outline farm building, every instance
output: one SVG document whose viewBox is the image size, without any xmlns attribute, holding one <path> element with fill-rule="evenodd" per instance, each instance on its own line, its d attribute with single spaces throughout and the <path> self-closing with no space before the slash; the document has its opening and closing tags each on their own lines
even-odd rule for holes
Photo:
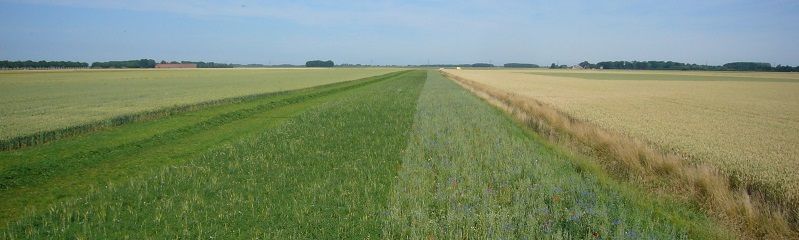
<svg viewBox="0 0 799 240">
<path fill-rule="evenodd" d="M 172 64 L 165 63 L 161 64 L 156 64 L 155 68 L 197 68 L 197 64 Z"/>
</svg>

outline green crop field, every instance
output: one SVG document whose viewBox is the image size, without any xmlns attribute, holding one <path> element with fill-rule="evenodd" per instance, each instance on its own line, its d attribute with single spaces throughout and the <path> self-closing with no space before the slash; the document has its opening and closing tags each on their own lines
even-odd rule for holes
<svg viewBox="0 0 799 240">
<path fill-rule="evenodd" d="M 573 155 L 548 144 L 504 114 L 434 71 L 411 70 L 228 102 L 56 140 L 49 143 L 0 152 L 0 236 L 7 239 L 97 238 L 361 238 L 518 238 L 523 237 L 576 238 L 729 238 L 729 232 L 690 203 L 651 195 L 625 183 L 616 182 L 583 156 Z"/>
<path fill-rule="evenodd" d="M 396 71 L 391 69 L 370 68 L 336 69 L 165 69 L 143 70 L 91 70 L 69 71 L 0 71 L 0 135 L 0 140 L 78 125 L 122 115 L 174 106 L 248 95 L 297 89 L 319 85 L 350 80 Z"/>
</svg>

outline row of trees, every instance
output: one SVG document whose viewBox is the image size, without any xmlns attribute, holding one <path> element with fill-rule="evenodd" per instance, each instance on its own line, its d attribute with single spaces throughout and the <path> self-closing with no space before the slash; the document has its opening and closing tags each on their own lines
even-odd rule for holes
<svg viewBox="0 0 799 240">
<path fill-rule="evenodd" d="M 89 64 L 84 62 L 62 61 L 29 61 L 0 61 L 0 68 L 53 68 L 84 68 L 89 66 Z"/>
<path fill-rule="evenodd" d="M 472 67 L 495 67 L 495 65 L 488 63 L 475 63 L 470 66 Z"/>
<path fill-rule="evenodd" d="M 536 64 L 522 63 L 507 63 L 503 65 L 506 68 L 539 68 L 540 66 Z"/>
<path fill-rule="evenodd" d="M 319 60 L 313 60 L 311 61 L 307 61 L 305 66 L 308 67 L 334 67 L 334 62 L 330 60 L 325 61 Z"/>
<path fill-rule="evenodd" d="M 736 70 L 741 71 L 769 71 L 773 70 L 773 68 L 770 63 L 748 62 L 735 62 L 731 63 L 728 63 L 723 65 L 722 67 L 726 69 Z"/>
<path fill-rule="evenodd" d="M 585 61 L 578 64 L 581 68 L 602 69 L 623 69 L 646 70 L 704 70 L 753 71 L 799 72 L 799 66 L 794 67 L 779 65 L 775 67 L 769 63 L 751 62 L 738 62 L 728 63 L 721 66 L 689 64 L 670 61 L 605 61 L 594 64 Z M 89 63 L 66 61 L 32 61 L 0 61 L 0 68 L 84 68 L 89 67 Z M 157 61 L 150 59 L 141 59 L 139 60 L 96 62 L 91 64 L 91 68 L 154 68 Z M 222 68 L 245 67 L 269 67 L 261 64 L 250 64 L 244 65 L 209 62 L 177 61 L 163 61 L 159 63 L 186 64 L 197 64 L 197 68 Z M 423 67 L 496 67 L 491 63 L 475 63 L 473 64 L 451 64 L 419 65 Z M 305 67 L 335 67 L 334 61 L 311 60 L 306 62 Z M 505 63 L 504 68 L 538 68 L 540 65 L 525 63 Z M 568 65 L 559 65 L 552 63 L 550 69 L 568 68 Z M 343 67 L 357 67 L 366 65 L 354 64 L 344 64 Z M 296 67 L 293 65 L 282 65 L 286 67 Z"/>
<path fill-rule="evenodd" d="M 139 60 L 117 61 L 100 62 L 96 62 L 92 63 L 91 67 L 94 68 L 154 68 L 156 64 L 156 61 L 151 59 L 141 59 Z"/>
<path fill-rule="evenodd" d="M 799 71 L 799 66 L 795 67 L 778 65 L 777 67 L 772 67 L 771 63 L 751 62 L 738 62 L 728 63 L 721 66 L 705 65 L 691 64 L 669 61 L 606 61 L 593 64 L 585 61 L 577 65 L 584 68 L 618 69 L 647 70 L 697 70 L 720 71 L 775 71 L 786 72 Z"/>
<path fill-rule="evenodd" d="M 797 66 L 792 67 L 787 65 L 783 66 L 784 65 L 776 65 L 778 66 L 774 67 L 774 71 L 781 72 L 799 72 L 799 65 Z"/>
<path fill-rule="evenodd" d="M 233 64 L 232 64 L 210 62 L 206 62 L 198 61 L 200 62 L 186 61 L 179 61 L 181 62 L 175 61 L 168 62 L 166 61 L 161 61 L 160 64 L 196 64 L 198 68 L 232 68 L 237 66 Z"/>
<path fill-rule="evenodd" d="M 100 62 L 96 62 L 91 65 L 92 68 L 154 68 L 157 64 L 155 60 L 149 59 L 142 59 L 138 60 L 118 61 Z M 221 63 L 210 62 L 206 62 L 198 61 L 200 62 L 188 61 L 163 61 L 163 60 L 158 63 L 163 64 L 196 64 L 198 68 L 230 68 L 242 66 L 250 66 L 248 65 L 241 65 Z"/>
<path fill-rule="evenodd" d="M 618 69 L 626 69 L 649 70 L 721 70 L 719 66 L 715 66 L 691 64 L 669 61 L 610 61 L 600 62 L 596 64 L 591 64 L 586 61 L 580 64 L 580 66 L 586 68 Z"/>
</svg>

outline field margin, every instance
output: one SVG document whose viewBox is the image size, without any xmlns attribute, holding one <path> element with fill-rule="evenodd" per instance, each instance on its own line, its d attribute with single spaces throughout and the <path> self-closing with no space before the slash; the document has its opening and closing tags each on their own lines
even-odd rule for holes
<svg viewBox="0 0 799 240">
<path fill-rule="evenodd" d="M 637 184 L 654 193 L 694 202 L 709 214 L 739 230 L 742 237 L 751 238 L 799 238 L 797 219 L 798 208 L 790 202 L 774 200 L 750 185 L 737 181 L 711 165 L 694 163 L 678 155 L 665 152 L 647 143 L 616 132 L 606 130 L 594 125 L 574 118 L 548 105 L 531 98 L 517 95 L 480 83 L 442 71 L 442 75 L 452 80 L 492 105 L 508 113 L 514 118 L 544 138 L 567 149 L 595 158 L 612 176 Z"/>
</svg>

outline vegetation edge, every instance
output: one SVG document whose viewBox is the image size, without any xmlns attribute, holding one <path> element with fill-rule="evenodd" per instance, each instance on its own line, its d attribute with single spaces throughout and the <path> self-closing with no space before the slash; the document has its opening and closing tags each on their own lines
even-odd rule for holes
<svg viewBox="0 0 799 240">
<path fill-rule="evenodd" d="M 450 79 L 492 105 L 501 109 L 544 138 L 567 149 L 595 158 L 613 177 L 632 182 L 650 191 L 688 200 L 697 204 L 710 215 L 739 230 L 744 237 L 789 238 L 799 237 L 797 215 L 799 208 L 791 201 L 775 199 L 765 189 L 759 189 L 757 183 L 743 183 L 708 164 L 692 163 L 683 157 L 672 153 L 668 153 L 640 140 L 615 132 L 606 130 L 594 125 L 574 118 L 550 106 L 533 99 L 516 95 L 442 71 L 442 75 Z"/>
</svg>

